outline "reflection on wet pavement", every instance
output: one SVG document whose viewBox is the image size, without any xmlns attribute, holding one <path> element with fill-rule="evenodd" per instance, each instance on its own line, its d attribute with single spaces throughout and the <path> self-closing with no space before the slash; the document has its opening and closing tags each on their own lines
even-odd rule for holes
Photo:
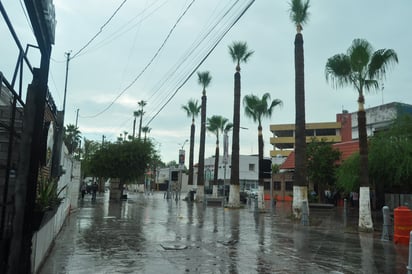
<svg viewBox="0 0 412 274">
<path fill-rule="evenodd" d="M 342 208 L 316 210 L 310 210 L 310 226 L 303 226 L 291 219 L 291 204 L 278 202 L 275 209 L 264 213 L 255 213 L 255 204 L 251 202 L 241 209 L 205 206 L 201 203 L 188 203 L 184 201 L 164 200 L 162 192 L 151 195 L 129 193 L 127 202 L 109 202 L 107 193 L 97 198 L 96 202 L 85 199 L 77 212 L 72 213 L 58 237 L 52 251 L 41 270 L 41 274 L 74 273 L 78 274 L 85 273 L 405 273 L 408 256 L 408 247 L 395 245 L 390 241 L 380 241 L 380 231 L 368 234 L 356 232 L 356 214 L 352 210 L 345 219 Z M 375 227 L 379 227 L 380 220 L 375 220 Z"/>
</svg>

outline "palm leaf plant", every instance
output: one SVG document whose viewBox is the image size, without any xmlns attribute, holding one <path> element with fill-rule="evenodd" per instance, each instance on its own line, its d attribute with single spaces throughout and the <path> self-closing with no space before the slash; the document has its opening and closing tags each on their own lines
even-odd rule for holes
<svg viewBox="0 0 412 274">
<path fill-rule="evenodd" d="M 326 80 L 330 81 L 335 88 L 350 86 L 354 87 L 358 93 L 358 111 L 357 116 L 358 126 L 360 162 L 359 177 L 360 183 L 359 199 L 360 204 L 359 211 L 359 221 L 358 225 L 361 230 L 368 231 L 373 231 L 373 225 L 371 216 L 370 199 L 370 187 L 368 169 L 368 145 L 366 125 L 366 113 L 364 107 L 365 102 L 364 95 L 365 92 L 379 89 L 379 81 L 385 78 L 386 72 L 389 66 L 399 61 L 396 52 L 392 49 L 381 49 L 374 51 L 372 45 L 367 41 L 363 39 L 354 39 L 346 54 L 337 54 L 329 58 L 326 63 L 325 72 Z"/>
<path fill-rule="evenodd" d="M 306 137 L 305 106 L 305 93 L 304 70 L 304 57 L 302 27 L 309 20 L 309 15 L 308 11 L 309 7 L 309 0 L 305 1 L 299 0 L 292 0 L 290 4 L 290 18 L 296 27 L 296 32 L 294 44 L 295 68 L 295 166 L 293 192 L 293 202 L 292 206 L 293 210 L 293 214 L 295 218 L 300 219 L 304 202 L 306 202 L 307 210 L 308 211 L 307 179 L 306 160 Z"/>
<path fill-rule="evenodd" d="M 235 41 L 228 47 L 230 56 L 232 60 L 236 65 L 236 71 L 234 75 L 234 100 L 233 123 L 232 148 L 231 161 L 231 170 L 230 185 L 228 207 L 235 208 L 240 207 L 240 192 L 239 169 L 239 163 L 240 141 L 239 137 L 240 123 L 240 111 L 241 89 L 240 63 L 247 63 L 247 62 L 253 54 L 254 52 L 249 50 L 246 42 Z"/>
<path fill-rule="evenodd" d="M 243 99 L 244 110 L 246 116 L 251 118 L 253 121 L 258 123 L 258 151 L 259 165 L 262 161 L 264 156 L 264 147 L 262 127 L 262 118 L 269 118 L 272 116 L 273 110 L 276 106 L 282 106 L 282 100 L 278 99 L 271 100 L 271 97 L 269 93 L 265 93 L 261 98 L 255 95 L 246 95 Z M 260 177 L 259 178 L 258 208 L 262 211 L 265 207 L 264 198 L 264 179 Z M 259 171 L 261 168 L 259 166 Z"/>
<path fill-rule="evenodd" d="M 197 193 L 196 198 L 198 202 L 202 202 L 204 199 L 204 172 L 205 144 L 206 122 L 206 103 L 207 99 L 206 94 L 206 89 L 211 82 L 212 78 L 208 70 L 203 72 L 197 72 L 198 78 L 198 83 L 202 86 L 201 111 L 201 121 L 200 138 L 199 157 L 198 168 L 197 189 Z"/>
<path fill-rule="evenodd" d="M 207 130 L 212 133 L 215 134 L 216 138 L 215 159 L 214 165 L 213 190 L 212 195 L 215 197 L 219 196 L 218 195 L 218 181 L 219 161 L 219 156 L 220 152 L 219 143 L 219 139 L 220 133 L 228 132 L 233 126 L 232 122 L 230 124 L 228 119 L 221 116 L 215 115 L 213 115 L 213 116 L 207 119 Z"/>
<path fill-rule="evenodd" d="M 188 185 L 193 185 L 193 171 L 194 153 L 195 131 L 195 118 L 198 116 L 201 109 L 201 106 L 198 105 L 198 101 L 193 99 L 190 99 L 187 103 L 187 104 L 182 106 L 182 108 L 186 113 L 187 117 L 191 117 L 192 119 L 190 135 L 190 139 L 189 158 L 189 172 Z"/>
</svg>

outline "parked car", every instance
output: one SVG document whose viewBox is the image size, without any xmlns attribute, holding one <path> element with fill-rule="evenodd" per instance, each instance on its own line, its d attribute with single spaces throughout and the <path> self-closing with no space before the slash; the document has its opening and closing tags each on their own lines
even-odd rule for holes
<svg viewBox="0 0 412 274">
<path fill-rule="evenodd" d="M 250 190 L 246 190 L 246 193 L 248 197 L 253 198 L 257 198 L 258 194 L 258 189 L 248 189 Z"/>
</svg>

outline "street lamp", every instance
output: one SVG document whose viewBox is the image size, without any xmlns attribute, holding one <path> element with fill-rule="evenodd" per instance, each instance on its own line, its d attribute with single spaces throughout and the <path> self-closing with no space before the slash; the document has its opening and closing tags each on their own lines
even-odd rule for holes
<svg viewBox="0 0 412 274">
<path fill-rule="evenodd" d="M 181 146 L 181 150 L 183 150 L 185 145 L 189 140 L 187 138 Z M 180 145 L 180 144 L 179 143 L 179 145 Z"/>
</svg>

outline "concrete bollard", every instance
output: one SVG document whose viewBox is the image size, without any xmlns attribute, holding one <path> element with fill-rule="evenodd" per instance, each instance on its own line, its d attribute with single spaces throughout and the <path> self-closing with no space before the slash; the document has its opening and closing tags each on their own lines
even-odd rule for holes
<svg viewBox="0 0 412 274">
<path fill-rule="evenodd" d="M 392 240 L 392 224 L 391 224 L 389 208 L 388 206 L 384 206 L 382 209 L 383 217 L 383 225 L 381 241 L 388 241 Z"/>
<path fill-rule="evenodd" d="M 405 268 L 407 268 L 407 272 L 408 274 L 412 274 L 412 231 L 410 232 L 409 249 L 408 266 Z"/>
<path fill-rule="evenodd" d="M 302 211 L 301 222 L 304 226 L 308 226 L 309 225 L 308 214 L 308 206 L 307 201 L 303 201 L 302 204 Z"/>
</svg>

